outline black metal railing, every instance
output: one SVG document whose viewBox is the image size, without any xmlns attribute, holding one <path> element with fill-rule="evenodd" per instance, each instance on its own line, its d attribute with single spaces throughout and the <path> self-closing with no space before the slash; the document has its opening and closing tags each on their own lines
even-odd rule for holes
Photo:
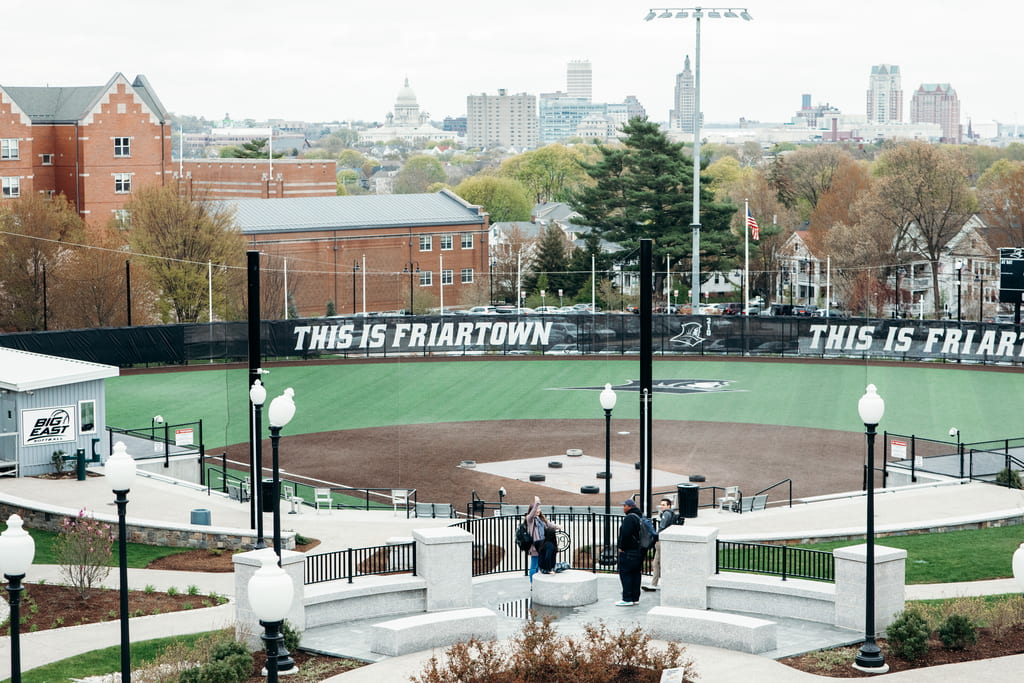
<svg viewBox="0 0 1024 683">
<path fill-rule="evenodd" d="M 805 549 L 779 545 L 737 542 L 717 541 L 716 551 L 716 573 L 723 571 L 732 571 L 781 576 L 783 580 L 790 578 L 798 578 L 829 582 L 835 582 L 835 564 L 832 552 Z"/>
<path fill-rule="evenodd" d="M 351 584 L 354 578 L 363 576 L 410 573 L 416 576 L 416 554 L 414 541 L 409 543 L 358 548 L 308 555 L 304 559 L 304 584 L 308 585 L 337 580 L 346 580 Z"/>
</svg>

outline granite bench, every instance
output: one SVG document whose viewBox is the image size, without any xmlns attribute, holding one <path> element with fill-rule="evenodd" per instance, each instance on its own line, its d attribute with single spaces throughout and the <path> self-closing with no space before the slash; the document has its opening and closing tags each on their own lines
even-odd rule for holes
<svg viewBox="0 0 1024 683">
<path fill-rule="evenodd" d="M 777 649 L 777 635 L 775 622 L 748 616 L 694 609 L 660 606 L 651 609 L 647 615 L 647 631 L 656 639 L 681 641 L 694 644 L 713 646 L 755 654 Z"/>
<path fill-rule="evenodd" d="M 548 574 L 536 573 L 533 578 L 532 587 L 532 599 L 535 604 L 548 606 L 567 607 L 575 607 L 594 603 L 598 601 L 597 577 L 594 573 L 570 570 L 562 572 Z"/>
<path fill-rule="evenodd" d="M 397 656 L 438 647 L 445 647 L 474 637 L 481 640 L 495 640 L 497 636 L 497 614 L 488 608 L 467 608 L 437 612 L 430 612 L 386 621 L 370 627 L 370 648 L 372 652 L 392 656 Z"/>
</svg>

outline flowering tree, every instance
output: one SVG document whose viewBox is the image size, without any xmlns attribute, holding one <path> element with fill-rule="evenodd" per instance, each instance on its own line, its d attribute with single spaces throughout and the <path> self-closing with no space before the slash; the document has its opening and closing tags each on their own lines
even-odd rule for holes
<svg viewBox="0 0 1024 683">
<path fill-rule="evenodd" d="M 54 545 L 54 553 L 60 568 L 60 576 L 80 594 L 83 599 L 88 597 L 88 591 L 109 575 L 114 536 L 110 525 L 98 521 L 87 514 L 86 510 L 82 509 L 76 518 L 65 518 Z"/>
</svg>

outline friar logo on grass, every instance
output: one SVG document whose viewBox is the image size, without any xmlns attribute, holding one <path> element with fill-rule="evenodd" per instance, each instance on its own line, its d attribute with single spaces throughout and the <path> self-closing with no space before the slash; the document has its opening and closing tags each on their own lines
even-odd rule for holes
<svg viewBox="0 0 1024 683">
<path fill-rule="evenodd" d="M 665 394 L 678 394 L 709 393 L 725 391 L 737 391 L 728 388 L 732 382 L 728 380 L 696 379 L 663 379 L 653 381 L 652 388 L 654 393 Z M 613 385 L 614 391 L 632 391 L 639 392 L 641 389 L 639 380 L 634 379 L 622 385 Z M 590 387 L 563 387 L 554 389 L 577 390 L 586 390 L 601 391 L 604 386 L 592 386 Z"/>
</svg>

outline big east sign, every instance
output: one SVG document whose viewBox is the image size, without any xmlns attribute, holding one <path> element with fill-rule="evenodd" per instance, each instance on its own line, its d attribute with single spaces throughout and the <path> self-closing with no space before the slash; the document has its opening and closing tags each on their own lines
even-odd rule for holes
<svg viewBox="0 0 1024 683">
<path fill-rule="evenodd" d="M 22 410 L 22 444 L 26 446 L 73 441 L 77 438 L 74 420 L 74 407 L 61 407 L 27 410 Z"/>
</svg>

